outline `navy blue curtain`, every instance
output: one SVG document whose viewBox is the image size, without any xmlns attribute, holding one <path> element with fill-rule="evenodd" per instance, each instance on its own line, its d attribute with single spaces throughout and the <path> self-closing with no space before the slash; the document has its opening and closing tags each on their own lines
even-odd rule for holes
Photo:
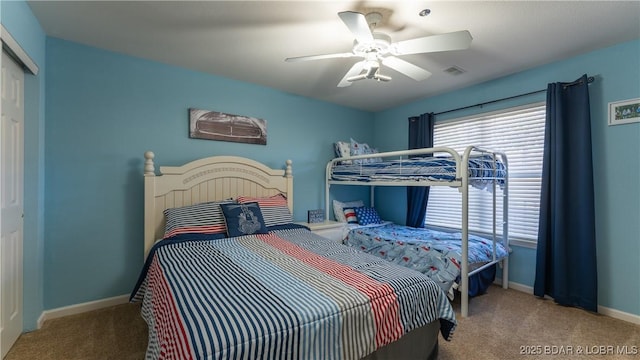
<svg viewBox="0 0 640 360">
<path fill-rule="evenodd" d="M 579 307 L 597 313 L 597 281 L 594 196 L 592 162 L 590 110 L 587 75 L 571 83 L 553 83 L 548 85 L 541 196 L 534 294 L 541 297 L 549 295 L 560 305 Z"/>
<path fill-rule="evenodd" d="M 426 148 L 433 147 L 433 133 L 435 118 L 434 113 L 426 113 L 416 117 L 409 117 L 409 149 Z M 406 225 L 413 227 L 424 227 L 424 220 L 426 212 L 429 194 L 429 187 L 407 187 L 407 202 Z"/>
</svg>

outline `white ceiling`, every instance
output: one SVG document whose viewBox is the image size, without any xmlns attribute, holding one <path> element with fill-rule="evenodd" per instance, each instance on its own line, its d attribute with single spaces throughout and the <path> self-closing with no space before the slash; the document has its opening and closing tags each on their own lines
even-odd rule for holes
<svg viewBox="0 0 640 360">
<path fill-rule="evenodd" d="M 235 1 L 27 1 L 47 35 L 138 57 L 278 89 L 290 93 L 370 111 L 378 111 L 430 96 L 461 88 L 640 37 L 640 1 L 324 1 Z M 350 52 L 354 38 L 336 13 L 343 11 L 369 12 L 373 10 L 381 12 L 385 17 L 376 28 L 398 41 L 468 29 L 473 37 L 471 47 L 465 50 L 404 56 L 401 58 L 434 73 L 429 79 L 418 82 L 387 68 L 384 72 L 394 79 L 390 82 L 363 80 L 344 88 L 335 87 L 357 58 L 342 58 L 290 63 L 283 61 L 288 57 L 343 52 Z M 453 65 L 467 72 L 454 76 L 443 72 Z M 432 10 L 430 15 L 421 18 L 417 13 L 426 8 Z"/>
</svg>

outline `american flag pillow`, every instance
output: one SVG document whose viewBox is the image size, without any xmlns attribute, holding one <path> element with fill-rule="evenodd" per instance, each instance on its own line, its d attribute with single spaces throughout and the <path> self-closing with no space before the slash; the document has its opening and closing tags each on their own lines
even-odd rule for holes
<svg viewBox="0 0 640 360">
<path fill-rule="evenodd" d="M 219 204 L 224 204 L 235 203 L 231 199 L 229 201 L 223 201 L 209 202 L 168 209 L 164 210 L 166 222 L 164 239 L 183 234 L 226 234 L 225 219 Z"/>
<path fill-rule="evenodd" d="M 255 197 L 239 196 L 236 201 L 241 204 L 256 202 L 258 203 L 263 216 L 264 222 L 267 227 L 278 225 L 285 225 L 293 222 L 293 218 L 288 206 L 287 198 L 281 194 L 268 197 Z"/>
<path fill-rule="evenodd" d="M 344 209 L 344 213 L 346 220 L 346 222 L 350 224 L 358 224 L 358 219 L 356 215 L 355 210 L 352 208 L 346 208 Z"/>
</svg>

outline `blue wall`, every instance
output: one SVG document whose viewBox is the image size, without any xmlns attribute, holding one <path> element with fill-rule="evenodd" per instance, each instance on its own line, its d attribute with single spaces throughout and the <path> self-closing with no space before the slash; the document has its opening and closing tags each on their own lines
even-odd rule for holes
<svg viewBox="0 0 640 360">
<path fill-rule="evenodd" d="M 516 74 L 457 91 L 419 101 L 397 108 L 375 114 L 375 145 L 386 150 L 407 149 L 408 117 L 427 112 L 438 112 L 547 88 L 547 83 L 573 81 L 583 74 L 596 75 L 596 81 L 589 86 L 590 94 L 596 211 L 596 228 L 598 260 L 599 305 L 633 314 L 640 315 L 640 224 L 640 123 L 608 126 L 607 119 L 608 102 L 640 97 L 640 41 L 636 40 Z M 513 246 L 514 252 L 510 262 L 510 280 L 533 287 L 535 272 L 535 249 Z M 383 217 L 402 222 L 404 218 L 406 203 L 402 189 L 382 189 L 376 197 Z M 442 120 L 545 100 L 545 93 L 440 116 L 437 120 Z"/>
<path fill-rule="evenodd" d="M 24 317 L 23 321 L 25 330 L 35 329 L 37 320 L 44 309 L 43 275 L 44 271 L 44 187 L 45 177 L 44 173 L 45 81 L 45 49 L 46 35 L 25 2 L 14 2 L 0 1 L 0 7 L 2 24 L 39 69 L 38 75 L 25 73 L 25 91 L 24 103 L 25 107 L 24 166 L 24 208 L 23 261 L 24 265 L 23 282 L 24 287 L 23 300 Z"/>
<path fill-rule="evenodd" d="M 249 157 L 281 169 L 287 159 L 293 160 L 295 220 L 306 219 L 306 210 L 324 207 L 324 167 L 334 154 L 332 144 L 346 134 L 368 141 L 373 139 L 372 114 L 305 98 L 262 87 L 126 56 L 49 37 L 46 50 L 48 71 L 47 78 L 46 177 L 45 228 L 45 308 L 49 309 L 129 293 L 136 281 L 143 256 L 143 152 L 153 150 L 158 165 L 178 165 L 204 156 L 233 155 Z M 267 121 L 267 146 L 194 139 L 188 138 L 188 111 L 190 107 L 207 109 L 262 118 Z"/>
</svg>

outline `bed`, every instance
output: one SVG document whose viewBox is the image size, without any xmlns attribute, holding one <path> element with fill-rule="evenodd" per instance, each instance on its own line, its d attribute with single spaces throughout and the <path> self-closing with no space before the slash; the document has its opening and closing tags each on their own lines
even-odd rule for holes
<svg viewBox="0 0 640 360">
<path fill-rule="evenodd" d="M 144 266 L 129 300 L 142 303 L 141 313 L 150 328 L 146 359 L 396 359 L 400 358 L 431 359 L 436 358 L 439 336 L 449 341 L 456 326 L 455 315 L 445 295 L 437 284 L 423 274 L 326 239 L 292 222 L 293 192 L 292 162 L 287 160 L 283 169 L 274 169 L 249 159 L 230 156 L 218 156 L 200 159 L 178 167 L 160 167 L 160 175 L 156 174 L 153 152 L 146 152 L 145 157 L 145 199 Z M 225 225 L 221 227 L 219 221 L 222 216 Z"/>
<path fill-rule="evenodd" d="M 454 292 L 460 281 L 461 269 L 462 240 L 461 232 L 444 231 L 422 228 L 415 228 L 388 222 L 380 224 L 361 226 L 349 226 L 349 231 L 344 238 L 344 243 L 360 250 L 383 258 L 396 264 L 408 267 L 425 274 L 438 283 L 442 289 L 452 300 Z M 501 259 L 509 255 L 507 250 L 501 243 L 496 243 L 496 252 L 493 251 L 493 241 L 483 237 L 470 234 L 468 240 L 468 255 L 470 271 L 475 270 L 477 266 L 490 263 L 497 259 Z M 473 296 L 483 293 L 486 288 L 486 284 L 470 284 L 469 295 Z M 491 269 L 488 273 L 488 281 L 492 282 L 491 275 L 495 269 Z"/>
<path fill-rule="evenodd" d="M 438 147 L 379 153 L 375 152 L 352 156 L 339 156 L 328 162 L 326 169 L 326 181 L 325 200 L 326 217 L 329 218 L 330 200 L 330 187 L 334 185 L 371 186 L 370 206 L 375 207 L 374 190 L 375 186 L 446 186 L 458 188 L 461 194 L 462 209 L 460 229 L 456 232 L 419 229 L 376 221 L 371 225 L 351 229 L 344 237 L 345 243 L 390 261 L 419 271 L 432 277 L 447 291 L 459 283 L 461 298 L 461 316 L 466 317 L 469 312 L 469 278 L 474 275 L 494 271 L 497 264 L 502 265 L 502 284 L 504 288 L 508 287 L 508 177 L 508 166 L 506 154 L 469 145 L 462 154 L 449 147 Z M 468 209 L 470 188 L 492 191 L 493 195 L 493 234 L 486 238 L 469 234 Z M 503 196 L 503 220 L 498 219 L 496 210 L 497 196 Z M 497 236 L 497 225 L 501 221 L 503 237 Z M 344 209 L 334 210 L 337 221 L 340 212 Z M 356 211 L 361 204 L 355 204 Z"/>
</svg>

